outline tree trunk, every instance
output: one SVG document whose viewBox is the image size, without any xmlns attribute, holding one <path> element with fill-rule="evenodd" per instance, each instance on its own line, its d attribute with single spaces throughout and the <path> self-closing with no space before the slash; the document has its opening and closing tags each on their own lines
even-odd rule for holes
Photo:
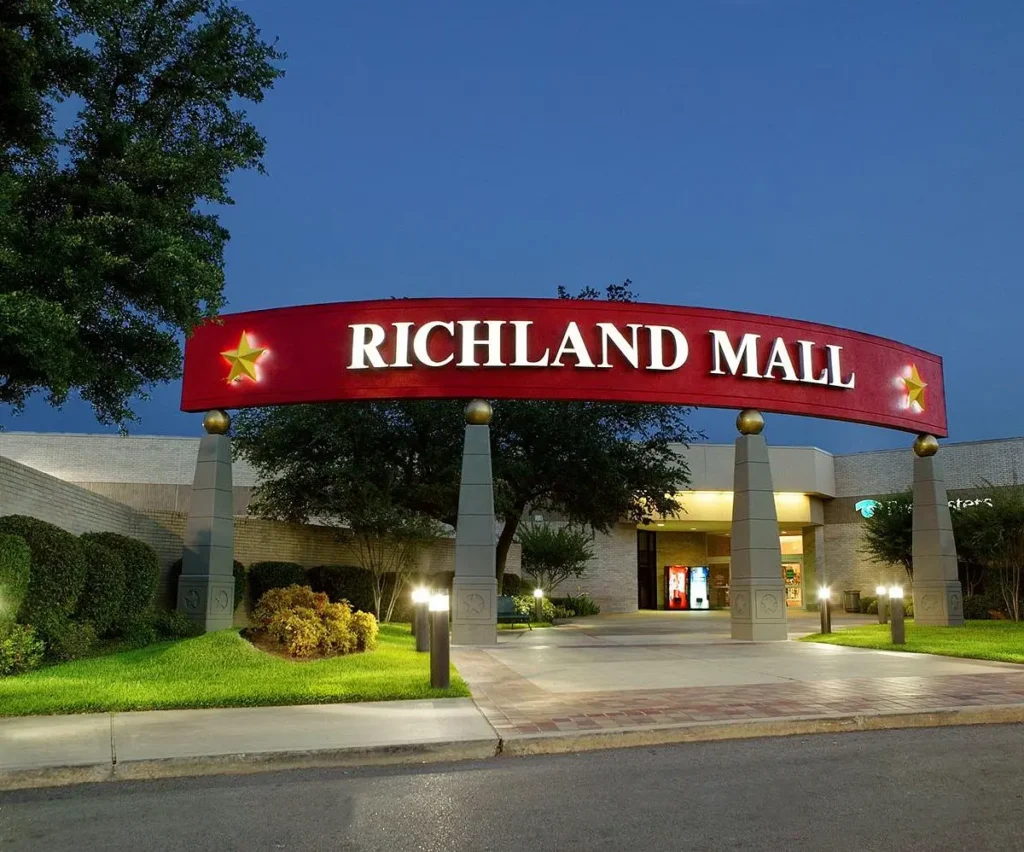
<svg viewBox="0 0 1024 852">
<path fill-rule="evenodd" d="M 505 516 L 503 528 L 499 536 L 496 548 L 496 567 L 497 593 L 501 595 L 503 577 L 508 554 L 525 507 L 517 507 L 510 513 Z"/>
</svg>

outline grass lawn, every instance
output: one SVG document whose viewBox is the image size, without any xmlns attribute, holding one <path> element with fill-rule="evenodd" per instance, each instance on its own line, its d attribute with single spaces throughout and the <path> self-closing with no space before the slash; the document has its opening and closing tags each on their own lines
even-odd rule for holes
<svg viewBox="0 0 1024 852">
<path fill-rule="evenodd" d="M 962 628 L 919 626 L 909 620 L 906 624 L 906 644 L 901 646 L 890 643 L 890 625 L 869 625 L 842 629 L 827 635 L 818 634 L 803 637 L 801 641 L 886 650 L 893 650 L 1018 663 L 1024 663 L 1024 624 L 1007 621 L 970 621 Z"/>
<path fill-rule="evenodd" d="M 372 652 L 309 662 L 295 662 L 266 654 L 254 647 L 234 630 L 212 633 L 198 638 L 160 644 L 58 665 L 15 677 L 0 678 L 0 716 L 155 709 L 281 705 L 469 696 L 467 685 L 452 666 L 450 690 L 434 690 L 429 685 L 429 654 L 417 653 L 408 625 L 381 625 L 379 647 Z"/>
</svg>

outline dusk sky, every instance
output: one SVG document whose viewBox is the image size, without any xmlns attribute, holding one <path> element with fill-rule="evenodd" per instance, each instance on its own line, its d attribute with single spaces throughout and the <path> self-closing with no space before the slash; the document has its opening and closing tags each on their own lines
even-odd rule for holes
<svg viewBox="0 0 1024 852">
<path fill-rule="evenodd" d="M 268 141 L 267 175 L 241 174 L 232 181 L 236 203 L 221 214 L 232 236 L 227 255 L 227 311 L 388 296 L 553 296 L 559 284 L 573 290 L 629 279 L 646 301 L 746 310 L 840 325 L 901 340 L 944 356 L 951 440 L 975 440 L 1021 434 L 1019 363 L 1024 259 L 1024 5 L 1019 2 L 822 2 L 818 0 L 694 0 L 687 2 L 367 2 L 243 0 L 244 7 L 288 55 L 285 77 L 252 114 Z M 813 444 L 835 452 L 910 445 L 910 437 L 895 431 L 771 415 L 764 435 L 773 444 Z M 156 388 L 130 433 L 200 435 L 200 416 L 179 413 L 179 385 Z M 58 413 L 36 399 L 22 417 L 0 416 L 6 429 L 79 432 L 114 431 L 97 425 L 88 407 L 74 400 Z M 733 440 L 735 412 L 697 411 L 692 421 L 713 440 Z"/>
</svg>

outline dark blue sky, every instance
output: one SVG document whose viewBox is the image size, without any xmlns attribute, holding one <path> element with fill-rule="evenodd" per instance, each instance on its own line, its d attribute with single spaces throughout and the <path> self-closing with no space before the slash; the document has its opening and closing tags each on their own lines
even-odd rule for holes
<svg viewBox="0 0 1024 852">
<path fill-rule="evenodd" d="M 772 313 L 837 324 L 898 339 L 944 355 L 952 439 L 967 440 L 1020 434 L 1019 358 L 1024 250 L 1024 4 L 1017 2 L 821 2 L 817 0 L 693 0 L 689 2 L 385 2 L 244 0 L 244 7 L 288 53 L 287 76 L 252 114 L 268 139 L 268 176 L 242 175 L 233 182 L 237 205 L 222 212 L 232 237 L 227 256 L 229 310 L 370 297 L 457 295 L 551 296 L 559 283 L 572 289 L 631 278 L 645 300 Z M 799 418 L 771 417 L 765 433 L 771 443 L 814 444 L 836 452 L 910 444 L 901 433 Z M 199 417 L 177 413 L 178 387 L 157 388 L 131 432 L 138 434 L 199 434 Z M 70 403 L 57 413 L 36 402 L 21 418 L 0 418 L 8 429 L 100 431 L 86 406 Z M 701 411 L 693 419 L 714 440 L 732 440 L 734 413 Z"/>
</svg>

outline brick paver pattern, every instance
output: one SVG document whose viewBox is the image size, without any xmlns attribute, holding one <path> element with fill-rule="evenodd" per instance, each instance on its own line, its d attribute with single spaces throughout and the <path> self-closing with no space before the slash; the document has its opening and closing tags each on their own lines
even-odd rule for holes
<svg viewBox="0 0 1024 852">
<path fill-rule="evenodd" d="M 455 662 L 472 689 L 474 700 L 501 737 L 532 736 L 544 732 L 568 733 L 674 724 L 930 711 L 958 707 L 1024 704 L 1024 671 L 924 677 L 861 678 L 713 687 L 700 687 L 645 690 L 576 692 L 556 695 L 546 692 L 486 652 L 468 648 L 455 649 Z"/>
</svg>

